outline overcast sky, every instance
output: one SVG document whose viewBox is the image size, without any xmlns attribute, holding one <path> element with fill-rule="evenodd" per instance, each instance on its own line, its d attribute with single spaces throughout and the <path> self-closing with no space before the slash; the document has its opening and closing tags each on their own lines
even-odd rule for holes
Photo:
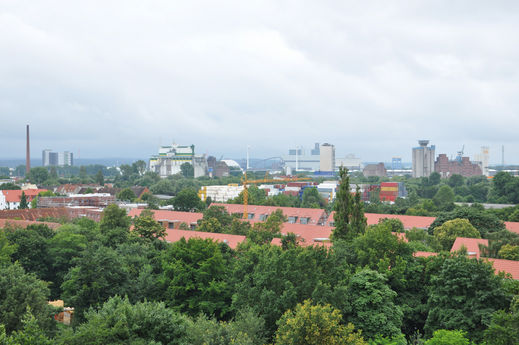
<svg viewBox="0 0 519 345">
<path fill-rule="evenodd" d="M 505 145 L 505 162 L 519 164 L 519 1 L 351 1 L 255 0 L 217 1 L 142 1 L 0 0 L 0 158 L 25 157 L 25 124 L 31 125 L 31 154 L 40 158 L 42 149 L 69 150 L 82 158 L 111 157 L 147 158 L 156 153 L 160 144 L 195 144 L 197 152 L 228 157 L 245 157 L 247 144 L 251 146 L 251 156 L 265 158 L 284 154 L 297 144 L 309 149 L 315 142 L 335 144 L 337 158 L 352 152 L 366 161 L 390 161 L 392 156 L 401 156 L 404 161 L 411 161 L 411 149 L 419 139 L 429 139 L 439 153 L 453 155 L 465 144 L 465 154 L 474 155 L 484 145 L 490 146 L 491 163 L 501 162 L 501 146 Z"/>
</svg>

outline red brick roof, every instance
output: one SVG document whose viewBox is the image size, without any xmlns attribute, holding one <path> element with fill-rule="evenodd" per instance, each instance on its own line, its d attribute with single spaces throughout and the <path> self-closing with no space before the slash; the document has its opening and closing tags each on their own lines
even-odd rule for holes
<svg viewBox="0 0 519 345">
<path fill-rule="evenodd" d="M 519 222 L 504 222 L 507 230 L 510 230 L 508 231 L 513 232 L 519 234 Z"/>
<path fill-rule="evenodd" d="M 281 209 L 284 215 L 288 217 L 298 217 L 298 223 L 301 218 L 310 218 L 308 224 L 309 225 L 321 225 L 325 220 L 326 215 L 325 210 L 321 209 L 305 208 L 279 207 L 275 206 L 248 205 L 247 212 L 255 216 L 250 220 L 259 220 L 259 215 L 269 215 L 279 209 Z M 212 205 L 225 207 L 228 213 L 232 214 L 237 213 L 243 214 L 244 210 L 244 206 L 240 204 L 227 204 L 213 203 Z"/>
<path fill-rule="evenodd" d="M 0 228 L 8 227 L 11 226 L 16 227 L 27 228 L 27 226 L 35 224 L 43 224 L 47 225 L 50 229 L 55 229 L 61 226 L 62 225 L 58 223 L 48 222 L 32 221 L 24 220 L 4 219 L 0 219 Z"/>
<path fill-rule="evenodd" d="M 329 241 L 333 228 L 328 226 L 308 225 L 302 224 L 298 224 L 284 223 L 280 231 L 283 235 L 287 235 L 289 233 L 293 233 L 298 236 L 301 245 L 307 246 L 315 244 L 321 245 L 325 243 L 331 243 Z M 324 240 L 328 238 L 328 242 Z"/>
<path fill-rule="evenodd" d="M 176 211 L 160 210 L 151 210 L 154 214 L 154 219 L 157 221 L 180 222 L 181 223 L 183 222 L 189 225 L 197 222 L 198 220 L 203 218 L 203 213 L 185 212 Z M 128 215 L 132 217 L 138 216 L 144 209 L 132 209 Z"/>
<path fill-rule="evenodd" d="M 20 202 L 21 198 L 22 192 L 25 192 L 26 197 L 28 202 L 29 201 L 30 201 L 41 192 L 43 192 L 48 191 L 45 189 L 30 189 L 26 190 L 5 190 L 1 191 L 4 195 L 6 199 L 6 202 Z"/>
<path fill-rule="evenodd" d="M 208 238 L 218 242 L 223 242 L 228 244 L 230 248 L 235 249 L 239 243 L 245 241 L 246 237 L 241 235 L 234 235 L 217 233 L 201 232 L 197 231 L 181 230 L 176 229 L 172 230 L 167 230 L 165 240 L 168 242 L 175 242 L 181 240 L 183 237 L 187 240 L 191 238 L 195 238 L 206 239 Z"/>
<path fill-rule="evenodd" d="M 519 280 L 519 261 L 509 260 L 490 258 L 483 258 L 483 260 L 487 260 L 491 262 L 496 272 L 496 273 L 501 272 L 509 273 L 512 277 L 513 279 L 518 280 Z"/>
<path fill-rule="evenodd" d="M 395 219 L 399 219 L 403 224 L 405 229 L 410 229 L 414 227 L 424 229 L 429 227 L 434 221 L 435 217 L 414 216 L 404 215 L 385 214 L 381 214 L 365 213 L 367 220 L 368 225 L 374 225 L 379 223 L 380 219 L 386 218 Z M 327 225 L 334 221 L 334 211 L 329 215 Z"/>
<path fill-rule="evenodd" d="M 414 258 L 415 257 L 425 257 L 425 258 L 433 256 L 437 256 L 439 254 L 435 252 L 433 252 L 417 251 L 413 253 Z"/>
<path fill-rule="evenodd" d="M 480 252 L 479 245 L 483 245 L 488 247 L 488 240 L 486 239 L 465 238 L 461 237 L 457 237 L 451 249 L 451 253 L 452 252 L 458 251 L 464 247 L 467 251 L 468 256 L 473 257 L 480 258 Z"/>
</svg>

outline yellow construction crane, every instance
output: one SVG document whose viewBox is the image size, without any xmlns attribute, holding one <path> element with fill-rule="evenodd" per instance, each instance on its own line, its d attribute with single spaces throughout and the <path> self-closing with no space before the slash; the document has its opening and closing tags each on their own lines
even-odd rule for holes
<svg viewBox="0 0 519 345">
<path fill-rule="evenodd" d="M 248 214 L 247 210 L 248 202 L 248 185 L 252 184 L 269 183 L 293 182 L 298 181 L 307 181 L 312 179 L 310 178 L 296 178 L 298 177 L 290 178 L 283 178 L 277 179 L 269 178 L 268 171 L 263 179 L 252 180 L 248 180 L 246 172 L 245 171 L 242 180 L 242 184 L 244 188 L 243 191 L 243 204 L 244 206 L 243 219 L 248 219 Z"/>
</svg>

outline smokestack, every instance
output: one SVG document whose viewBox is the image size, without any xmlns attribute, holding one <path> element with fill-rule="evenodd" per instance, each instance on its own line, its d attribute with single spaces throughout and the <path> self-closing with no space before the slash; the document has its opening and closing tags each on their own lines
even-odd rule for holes
<svg viewBox="0 0 519 345">
<path fill-rule="evenodd" d="M 30 144 L 29 129 L 29 125 L 27 125 L 26 128 L 26 175 L 27 177 L 30 170 Z"/>
</svg>

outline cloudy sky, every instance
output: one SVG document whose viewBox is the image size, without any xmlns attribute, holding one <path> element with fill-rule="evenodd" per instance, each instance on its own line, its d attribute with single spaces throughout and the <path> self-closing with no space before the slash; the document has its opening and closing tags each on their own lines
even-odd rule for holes
<svg viewBox="0 0 519 345">
<path fill-rule="evenodd" d="M 477 153 L 484 144 L 491 147 L 491 162 L 501 162 L 501 146 L 505 145 L 505 162 L 519 164 L 519 1 L 343 1 L 266 0 L 174 1 L 142 1 L 0 0 L 0 158 L 24 157 L 25 124 L 31 124 L 32 156 L 39 157 L 42 149 L 70 150 L 84 158 L 105 157 L 128 157 L 145 158 L 157 152 L 159 144 L 195 144 L 197 152 L 229 157 L 245 157 L 247 144 L 251 146 L 251 157 L 279 156 L 298 144 L 309 149 L 315 141 L 335 144 L 337 157 L 353 152 L 365 161 L 390 161 L 392 156 L 401 156 L 404 161 L 411 161 L 411 149 L 419 139 L 429 139 L 437 148 L 436 152 L 454 155 L 464 144 L 467 155 Z"/>
</svg>

